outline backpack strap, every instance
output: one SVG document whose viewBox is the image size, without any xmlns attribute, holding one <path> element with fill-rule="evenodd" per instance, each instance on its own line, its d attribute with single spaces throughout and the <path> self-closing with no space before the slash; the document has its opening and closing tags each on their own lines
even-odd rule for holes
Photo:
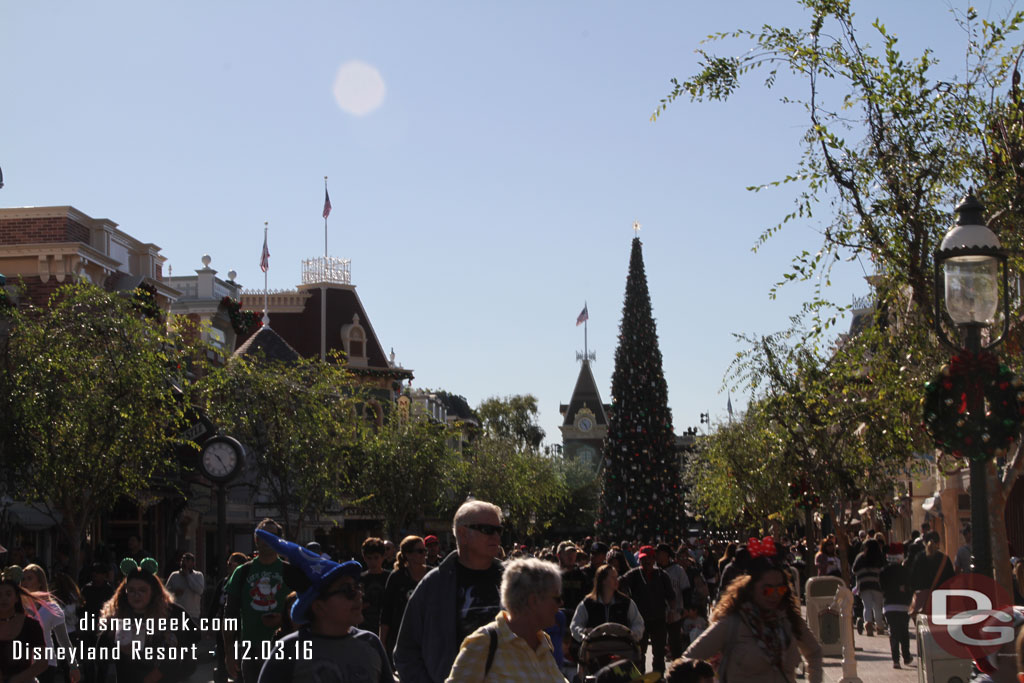
<svg viewBox="0 0 1024 683">
<path fill-rule="evenodd" d="M 496 626 L 492 623 L 484 627 L 489 636 L 489 642 L 488 653 L 485 665 L 484 677 L 485 679 L 491 669 L 498 645 L 498 632 Z"/>
</svg>

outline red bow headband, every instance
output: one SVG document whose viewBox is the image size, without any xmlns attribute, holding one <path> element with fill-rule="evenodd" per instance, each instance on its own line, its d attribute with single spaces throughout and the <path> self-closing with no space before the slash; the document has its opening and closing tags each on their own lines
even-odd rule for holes
<svg viewBox="0 0 1024 683">
<path fill-rule="evenodd" d="M 759 557 L 774 557 L 776 554 L 776 548 L 772 536 L 766 536 L 762 541 L 755 538 L 749 538 L 747 546 L 751 559 Z"/>
</svg>

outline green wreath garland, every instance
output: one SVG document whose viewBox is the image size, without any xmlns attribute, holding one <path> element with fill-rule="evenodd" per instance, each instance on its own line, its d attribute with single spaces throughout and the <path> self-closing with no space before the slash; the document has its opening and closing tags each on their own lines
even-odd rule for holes
<svg viewBox="0 0 1024 683">
<path fill-rule="evenodd" d="M 957 458 L 984 459 L 1003 456 L 1019 432 L 1024 412 L 1024 383 L 1005 365 L 999 363 L 994 354 L 983 352 L 976 356 L 965 351 L 953 357 L 925 387 L 925 395 L 922 400 L 924 421 L 923 426 L 932 438 L 937 448 Z M 967 408 L 967 394 L 973 382 L 983 391 L 988 411 L 981 420 L 973 419 Z"/>
<path fill-rule="evenodd" d="M 221 301 L 221 305 L 227 310 L 231 323 L 233 329 L 239 337 L 245 337 L 263 326 L 262 320 L 259 313 L 249 310 L 241 310 L 241 302 L 229 296 L 224 296 Z"/>
</svg>

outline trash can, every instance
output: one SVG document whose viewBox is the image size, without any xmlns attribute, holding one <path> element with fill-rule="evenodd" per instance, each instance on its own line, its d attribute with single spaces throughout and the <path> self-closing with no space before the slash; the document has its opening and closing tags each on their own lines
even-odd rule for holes
<svg viewBox="0 0 1024 683">
<path fill-rule="evenodd" d="M 919 683 L 965 683 L 971 678 L 972 664 L 971 660 L 956 657 L 945 651 L 935 640 L 930 631 L 930 624 L 926 615 L 921 614 L 916 617 L 917 635 L 917 649 L 919 657 L 918 676 Z"/>
<path fill-rule="evenodd" d="M 831 607 L 838 588 L 846 584 L 840 577 L 825 576 L 823 577 L 813 577 L 808 580 L 805 587 L 807 623 L 810 630 L 816 637 L 821 645 L 823 656 L 842 656 L 841 623 L 839 609 Z"/>
</svg>

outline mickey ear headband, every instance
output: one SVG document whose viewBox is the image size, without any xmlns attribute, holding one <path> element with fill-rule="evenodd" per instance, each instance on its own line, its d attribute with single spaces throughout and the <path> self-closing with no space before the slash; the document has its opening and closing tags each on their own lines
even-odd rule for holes
<svg viewBox="0 0 1024 683">
<path fill-rule="evenodd" d="M 157 561 L 153 558 L 144 558 L 141 563 L 137 563 L 133 558 L 128 557 L 122 560 L 119 566 L 122 575 L 127 576 L 137 571 L 145 571 L 152 575 L 156 575 L 159 566 Z"/>
<path fill-rule="evenodd" d="M 23 569 L 17 565 L 11 565 L 0 571 L 0 581 L 12 581 L 20 586 L 23 574 Z"/>
</svg>

